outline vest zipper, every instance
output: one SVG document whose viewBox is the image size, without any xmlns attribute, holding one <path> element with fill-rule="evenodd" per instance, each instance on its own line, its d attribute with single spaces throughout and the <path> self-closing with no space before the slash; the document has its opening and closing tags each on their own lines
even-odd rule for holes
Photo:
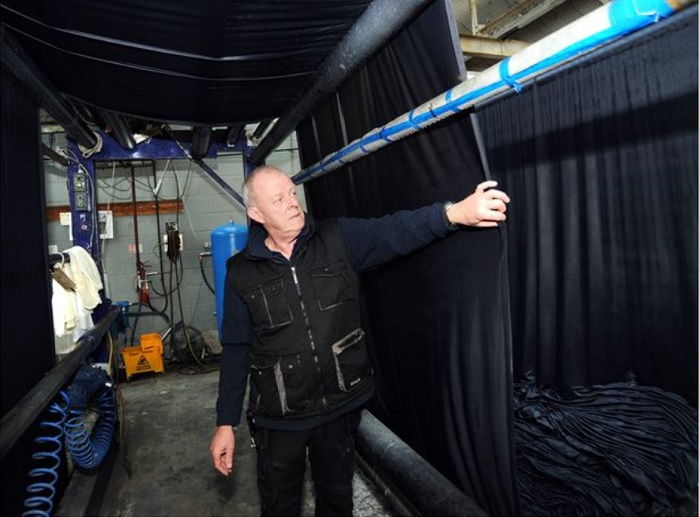
<svg viewBox="0 0 699 517">
<path fill-rule="evenodd" d="M 317 351 L 314 340 L 307 311 L 306 310 L 297 276 L 295 266 L 290 266 L 297 294 L 299 298 L 301 309 L 303 314 L 312 351 L 312 354 L 318 374 L 322 381 L 322 375 L 320 369 Z M 323 393 L 322 398 L 323 407 L 327 407 L 327 401 L 325 396 Z M 321 390 L 322 388 L 322 382 L 321 383 Z"/>
</svg>

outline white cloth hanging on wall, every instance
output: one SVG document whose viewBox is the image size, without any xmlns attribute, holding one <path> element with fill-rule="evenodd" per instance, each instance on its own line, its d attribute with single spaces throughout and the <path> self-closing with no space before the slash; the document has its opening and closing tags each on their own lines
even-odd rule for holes
<svg viewBox="0 0 699 517">
<path fill-rule="evenodd" d="M 70 257 L 70 262 L 60 264 L 54 267 L 61 269 L 75 284 L 75 290 L 67 289 L 54 279 L 52 283 L 52 308 L 54 327 L 56 354 L 67 354 L 76 348 L 75 344 L 86 331 L 94 327 L 91 315 L 94 308 L 102 302 L 98 291 L 104 287 L 95 262 L 84 248 L 76 246 L 62 252 Z"/>
<path fill-rule="evenodd" d="M 73 272 L 73 276 L 71 277 L 76 284 L 76 289 L 81 298 L 85 308 L 91 311 L 102 301 L 99 295 L 99 290 L 103 289 L 103 285 L 99 271 L 92 257 L 85 249 L 80 246 L 74 246 L 65 251 L 70 255 L 70 266 Z"/>
</svg>

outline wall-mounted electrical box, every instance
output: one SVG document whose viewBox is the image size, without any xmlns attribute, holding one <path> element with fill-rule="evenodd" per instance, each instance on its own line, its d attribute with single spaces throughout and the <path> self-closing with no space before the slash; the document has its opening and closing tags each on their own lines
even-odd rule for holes
<svg viewBox="0 0 699 517">
<path fill-rule="evenodd" d="M 163 236 L 163 247 L 166 252 L 168 251 L 168 235 L 172 235 L 177 239 L 178 245 L 178 250 L 181 251 L 183 250 L 183 236 L 178 230 L 178 226 L 177 222 L 168 221 L 165 226 L 166 232 Z"/>
<path fill-rule="evenodd" d="M 99 239 L 114 239 L 113 222 L 113 215 L 111 210 L 99 210 L 98 214 Z M 69 239 L 73 241 L 72 229 L 72 225 L 71 223 L 72 217 L 70 212 L 62 212 L 59 214 L 60 220 L 60 224 L 69 228 Z"/>
<path fill-rule="evenodd" d="M 89 208 L 88 188 L 87 183 L 87 175 L 83 172 L 79 172 L 74 175 L 73 180 L 74 202 L 76 210 L 88 210 Z"/>
<path fill-rule="evenodd" d="M 179 244 L 178 248 L 180 252 L 183 250 L 183 235 L 179 233 L 178 232 L 177 237 L 177 239 Z M 168 235 L 167 233 L 163 235 L 163 245 L 164 251 L 166 251 L 167 253 L 168 247 Z"/>
<path fill-rule="evenodd" d="M 113 228 L 113 215 L 111 210 L 99 210 L 98 213 L 99 237 L 102 239 L 111 239 L 114 237 Z"/>
</svg>

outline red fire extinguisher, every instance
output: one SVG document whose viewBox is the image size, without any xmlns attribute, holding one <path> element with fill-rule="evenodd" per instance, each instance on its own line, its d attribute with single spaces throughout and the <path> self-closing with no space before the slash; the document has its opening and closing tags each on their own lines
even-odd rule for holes
<svg viewBox="0 0 699 517">
<path fill-rule="evenodd" d="M 139 263 L 138 267 L 139 285 L 139 300 L 142 305 L 149 305 L 150 288 L 144 263 Z"/>
</svg>

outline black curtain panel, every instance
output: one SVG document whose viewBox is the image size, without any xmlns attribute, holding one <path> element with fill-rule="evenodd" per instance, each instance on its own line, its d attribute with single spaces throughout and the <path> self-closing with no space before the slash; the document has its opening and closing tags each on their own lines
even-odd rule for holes
<svg viewBox="0 0 699 517">
<path fill-rule="evenodd" d="M 4 72 L 0 77 L 1 104 L 0 145 L 0 192 L 1 196 L 0 211 L 1 273 L 2 277 L 1 302 L 2 319 L 0 349 L 0 364 L 2 384 L 0 411 L 4 418 L 18 404 L 55 364 L 54 342 L 45 212 L 45 190 L 41 151 L 41 140 L 38 108 Z M 28 475 L 29 469 L 39 466 L 31 457 L 41 450 L 33 438 L 46 435 L 46 429 L 39 424 L 48 416 L 44 412 L 2 459 L 0 515 L 18 515 L 22 510 L 22 502 L 27 495 L 26 488 L 31 481 Z"/>
<path fill-rule="evenodd" d="M 539 383 L 564 389 L 634 377 L 639 384 L 656 386 L 680 395 L 697 407 L 697 6 L 599 51 L 551 78 L 543 78 L 522 92 L 486 106 L 479 114 L 492 170 L 513 199 L 509 207 L 509 267 L 515 380 L 531 372 Z"/>
<path fill-rule="evenodd" d="M 55 362 L 46 222 L 45 217 L 45 193 L 38 109 L 15 83 L 3 74 L 0 83 L 2 90 L 2 129 L 0 138 L 2 215 L 0 227 L 2 232 L 2 323 L 1 362 L 3 383 L 1 412 L 4 417 L 53 366 Z"/>
<path fill-rule="evenodd" d="M 368 331 L 373 361 L 378 379 L 378 392 L 369 409 L 400 437 L 492 515 L 515 515 L 518 511 L 512 444 L 511 360 L 505 228 L 481 230 L 462 229 L 414 254 L 362 275 L 365 326 Z M 353 140 L 452 87 L 463 73 L 460 53 L 456 50 L 446 3 L 437 1 L 298 129 L 302 165 L 308 166 Z M 318 220 L 335 215 L 372 217 L 441 201 L 462 199 L 485 179 L 469 117 L 460 116 L 383 149 L 305 185 L 308 208 Z"/>
</svg>

